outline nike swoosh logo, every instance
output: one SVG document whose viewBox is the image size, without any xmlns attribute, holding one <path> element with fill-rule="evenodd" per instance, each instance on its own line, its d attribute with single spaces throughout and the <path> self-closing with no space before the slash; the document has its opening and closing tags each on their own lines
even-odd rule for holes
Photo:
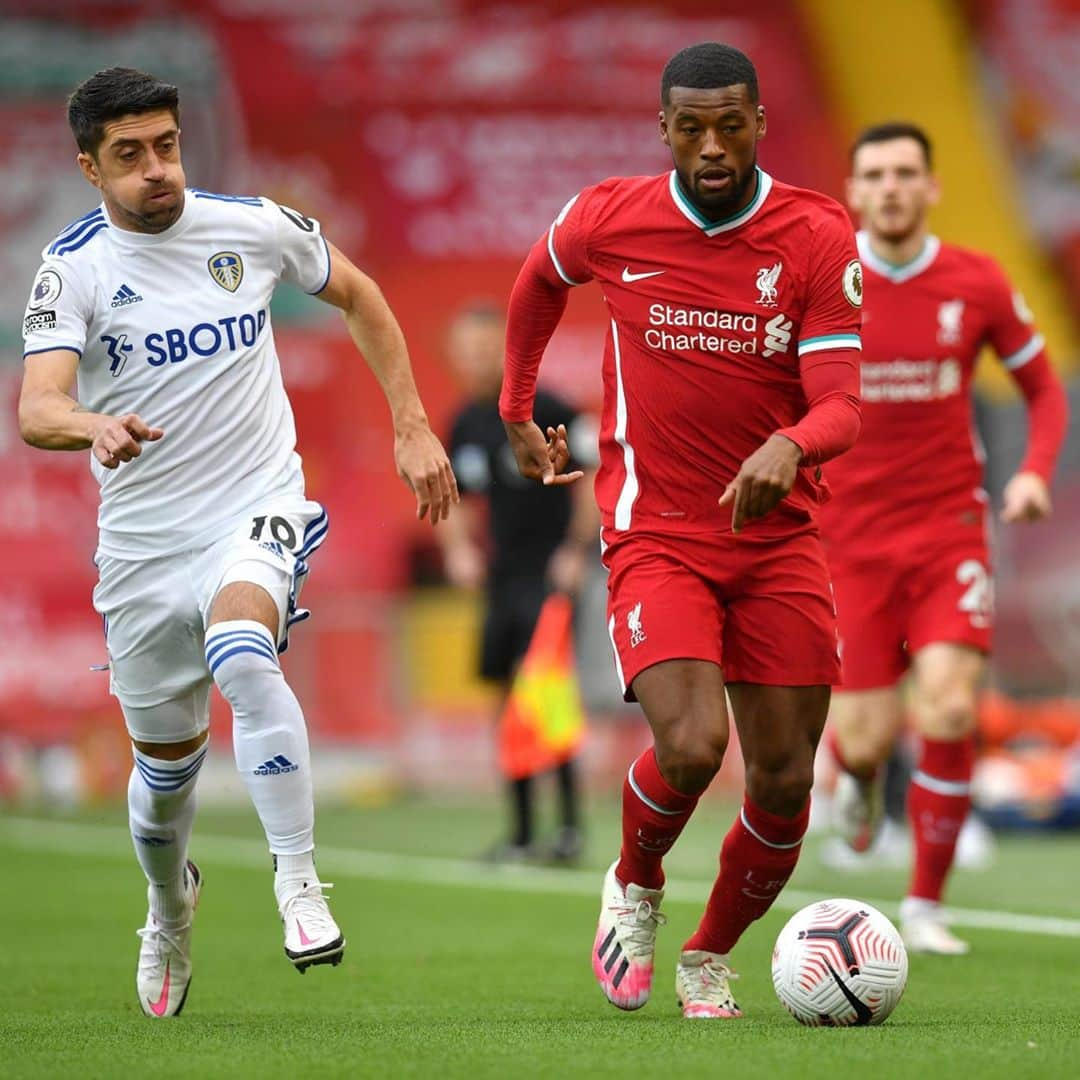
<svg viewBox="0 0 1080 1080">
<path fill-rule="evenodd" d="M 826 959 L 825 964 L 842 993 L 852 1007 L 856 1015 L 855 1027 L 869 1025 L 873 1017 L 871 1009 L 854 994 L 830 963 Z"/>
<path fill-rule="evenodd" d="M 301 924 L 297 920 L 297 928 L 301 945 L 306 946 L 314 944 L 313 940 L 308 938 Z"/>
<path fill-rule="evenodd" d="M 631 283 L 665 273 L 663 270 L 657 271 L 637 273 L 632 273 L 627 265 L 622 272 L 622 282 Z"/>
<path fill-rule="evenodd" d="M 147 999 L 148 1004 L 151 1010 L 154 1015 L 160 1017 L 164 1015 L 168 1006 L 168 998 L 170 986 L 170 971 L 171 961 L 167 961 L 166 970 L 162 989 L 158 1001 L 154 1002 Z"/>
</svg>

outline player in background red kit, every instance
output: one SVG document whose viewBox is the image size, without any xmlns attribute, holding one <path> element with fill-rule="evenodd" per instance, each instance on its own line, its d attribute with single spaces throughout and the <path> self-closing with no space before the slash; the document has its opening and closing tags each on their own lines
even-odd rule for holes
<svg viewBox="0 0 1080 1080">
<path fill-rule="evenodd" d="M 1005 489 L 1002 522 L 1040 521 L 1050 513 L 1049 483 L 1067 423 L 1066 400 L 1025 303 L 990 256 L 942 243 L 929 232 L 927 214 L 939 195 L 926 134 L 910 124 L 885 124 L 866 130 L 854 144 L 847 199 L 863 225 L 857 239 L 865 275 L 861 369 L 863 427 L 856 448 L 826 469 L 834 497 L 821 518 L 839 615 L 843 681 L 831 707 L 832 745 L 842 769 L 835 797 L 839 830 L 858 851 L 869 847 L 880 816 L 877 777 L 903 725 L 904 710 L 898 684 L 908 667 L 912 675 L 911 714 L 922 745 L 907 797 L 914 840 L 914 874 L 901 910 L 902 931 L 911 950 L 958 955 L 969 948 L 946 928 L 940 901 L 960 830 L 969 809 L 978 688 L 990 643 L 993 610 L 981 448 L 972 427 L 970 385 L 978 353 L 988 343 L 1017 382 L 1027 404 L 1030 436 L 1026 458 Z"/>
<path fill-rule="evenodd" d="M 794 870 L 807 823 L 814 754 L 838 672 L 834 611 L 813 511 L 824 496 L 817 465 L 850 447 L 857 435 L 860 272 L 851 224 L 841 206 L 822 195 L 782 184 L 757 167 L 756 147 L 767 126 L 752 62 L 734 47 L 707 42 L 681 51 L 666 64 L 661 85 L 660 136 L 672 151 L 675 169 L 660 176 L 607 179 L 572 198 L 529 254 L 513 290 L 509 309 L 506 366 L 500 409 L 522 474 L 547 483 L 571 483 L 564 436 L 555 428 L 544 433 L 531 421 L 537 369 L 573 285 L 597 281 L 611 316 L 603 362 L 604 396 L 597 491 L 609 585 L 609 628 L 626 697 L 640 701 L 656 741 L 630 767 L 624 787 L 622 853 L 606 874 L 591 962 L 602 991 L 618 1008 L 637 1009 L 649 999 L 664 880 L 661 864 L 720 765 L 728 739 L 725 679 L 746 764 L 745 803 L 721 848 L 720 871 L 699 928 L 683 947 L 675 976 L 678 999 L 685 1017 L 721 1018 L 741 1015 L 729 989 L 729 952 L 749 924 L 766 912 Z"/>
</svg>

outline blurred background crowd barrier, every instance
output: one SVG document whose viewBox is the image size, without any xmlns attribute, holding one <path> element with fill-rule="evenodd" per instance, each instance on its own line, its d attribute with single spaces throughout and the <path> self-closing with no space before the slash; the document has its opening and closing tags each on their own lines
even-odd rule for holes
<svg viewBox="0 0 1080 1080">
<path fill-rule="evenodd" d="M 770 120 L 762 164 L 781 179 L 841 196 L 848 140 L 861 125 L 895 117 L 921 122 L 934 137 L 945 196 L 933 225 L 942 238 L 996 253 L 1028 301 L 1070 386 L 1074 422 L 1055 488 L 1056 514 L 1050 524 L 997 532 L 999 633 L 992 684 L 1020 718 L 1015 737 L 1046 741 L 1023 718 L 1049 698 L 1062 719 L 1053 736 L 1068 747 L 1080 731 L 1080 461 L 1077 323 L 1080 298 L 1080 7 L 1078 0 L 760 0 L 756 2 L 485 3 L 477 0 L 66 0 L 0 0 L 0 541 L 5 556 L 0 661 L 0 799 L 105 797 L 121 791 L 129 767 L 119 710 L 108 696 L 101 628 L 91 606 L 96 495 L 84 454 L 41 454 L 20 442 L 13 411 L 21 369 L 20 321 L 41 247 L 95 201 L 76 168 L 62 103 L 73 85 L 98 68 L 120 63 L 151 71 L 181 86 L 184 157 L 189 183 L 214 191 L 264 194 L 319 218 L 327 235 L 380 283 L 406 331 L 423 396 L 439 431 L 457 402 L 442 350 L 452 311 L 478 297 L 504 302 L 524 253 L 571 194 L 606 175 L 662 172 L 671 162 L 656 133 L 659 72 L 672 52 L 699 39 L 728 40 L 755 59 Z M 282 289 L 272 313 L 311 493 L 329 508 L 332 528 L 304 594 L 316 616 L 295 637 L 287 666 L 324 759 L 323 786 L 373 799 L 401 786 L 486 787 L 494 775 L 490 694 L 472 677 L 479 599 L 443 587 L 435 547 L 392 468 L 390 420 L 383 400 L 332 309 Z M 579 664 L 592 724 L 585 761 L 595 782 L 614 777 L 643 738 L 641 719 L 618 702 L 604 628 L 600 568 L 579 612 Z M 549 351 L 542 374 L 554 390 L 586 409 L 598 406 L 605 312 L 593 290 L 579 290 Z M 1022 455 L 1024 416 L 1001 370 L 987 364 L 976 415 L 989 455 L 989 487 L 996 494 Z M 225 748 L 228 718 L 217 701 L 215 743 Z M 739 776 L 734 754 L 723 776 Z"/>
</svg>

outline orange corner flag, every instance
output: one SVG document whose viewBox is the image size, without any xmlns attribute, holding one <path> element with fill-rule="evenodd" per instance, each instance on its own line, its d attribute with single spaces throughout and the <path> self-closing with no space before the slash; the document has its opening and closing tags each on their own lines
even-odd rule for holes
<svg viewBox="0 0 1080 1080">
<path fill-rule="evenodd" d="M 582 744 L 585 725 L 573 652 L 572 603 L 566 595 L 554 594 L 545 601 L 527 651 L 514 678 L 499 724 L 499 756 L 501 769 L 509 779 L 519 779 L 546 771 L 573 757 Z"/>
</svg>

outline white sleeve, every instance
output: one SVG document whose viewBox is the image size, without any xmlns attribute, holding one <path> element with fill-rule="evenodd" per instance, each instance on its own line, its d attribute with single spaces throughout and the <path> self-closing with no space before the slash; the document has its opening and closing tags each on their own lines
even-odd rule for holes
<svg viewBox="0 0 1080 1080">
<path fill-rule="evenodd" d="M 272 210 L 281 264 L 281 279 L 296 285 L 309 294 L 317 294 L 326 286 L 330 271 L 329 249 L 322 234 L 319 222 L 289 207 L 277 204 L 264 197 L 263 202 Z"/>
<path fill-rule="evenodd" d="M 87 328 L 90 321 L 91 306 L 84 287 L 71 264 L 57 258 L 47 258 L 40 268 L 34 280 L 23 320 L 24 355 L 58 349 L 70 349 L 82 356 L 86 343 Z"/>
</svg>

